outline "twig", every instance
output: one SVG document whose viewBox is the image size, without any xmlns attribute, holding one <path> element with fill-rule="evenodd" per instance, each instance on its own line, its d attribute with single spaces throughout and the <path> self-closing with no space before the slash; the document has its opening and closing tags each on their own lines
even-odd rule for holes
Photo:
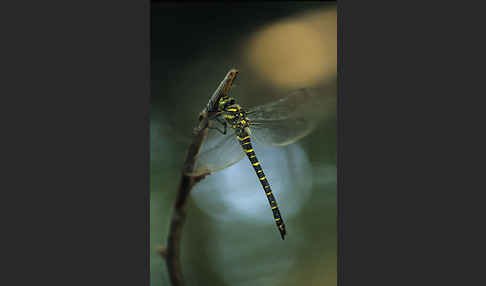
<svg viewBox="0 0 486 286">
<path fill-rule="evenodd" d="M 175 286 L 183 285 L 182 272 L 180 262 L 180 249 L 182 229 L 186 216 L 186 211 L 187 199 L 194 185 L 208 175 L 208 172 L 196 176 L 194 175 L 189 175 L 194 171 L 195 163 L 195 158 L 204 143 L 208 130 L 208 121 L 206 112 L 202 112 L 200 117 L 199 126 L 195 128 L 193 140 L 187 152 L 181 178 L 173 211 L 170 227 L 168 241 L 166 251 L 163 253 L 167 263 L 167 267 L 172 285 Z"/>
<path fill-rule="evenodd" d="M 208 134 L 208 128 L 210 123 L 209 119 L 214 115 L 215 106 L 219 103 L 219 99 L 223 96 L 227 94 L 238 72 L 237 70 L 231 69 L 227 74 L 214 93 L 205 109 L 200 113 L 198 126 L 194 130 L 194 136 L 185 158 L 184 165 L 171 220 L 168 239 L 167 248 L 158 251 L 166 261 L 170 279 L 173 286 L 179 286 L 183 285 L 182 274 L 180 260 L 180 249 L 182 229 L 186 216 L 187 199 L 192 188 L 200 181 L 210 174 L 208 171 L 197 175 L 193 175 L 195 170 L 196 155 L 198 154 Z"/>
</svg>

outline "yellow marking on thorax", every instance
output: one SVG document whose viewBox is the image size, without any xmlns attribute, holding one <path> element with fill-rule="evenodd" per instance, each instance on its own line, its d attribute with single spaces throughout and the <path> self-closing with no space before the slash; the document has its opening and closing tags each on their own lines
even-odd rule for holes
<svg viewBox="0 0 486 286">
<path fill-rule="evenodd" d="M 251 165 L 256 166 L 257 166 L 261 163 L 257 162 Z"/>
<path fill-rule="evenodd" d="M 245 143 L 241 144 L 243 145 L 252 144 L 250 143 L 252 142 L 247 142 Z"/>
<path fill-rule="evenodd" d="M 272 206 L 272 209 L 276 209 L 277 207 L 278 206 L 274 206 L 273 208 Z"/>
<path fill-rule="evenodd" d="M 255 158 L 257 156 L 253 155 L 248 158 Z"/>
<path fill-rule="evenodd" d="M 259 173 L 264 172 L 262 170 L 258 170 L 257 173 Z"/>
<path fill-rule="evenodd" d="M 271 186 L 267 185 L 263 188 L 269 188 Z"/>
<path fill-rule="evenodd" d="M 246 153 L 249 153 L 255 150 L 251 149 L 248 149 L 250 150 L 245 150 Z"/>
<path fill-rule="evenodd" d="M 280 220 L 280 218 L 276 218 L 275 220 L 276 222 Z"/>
<path fill-rule="evenodd" d="M 264 177 L 260 178 L 261 181 L 265 179 L 266 179 L 265 175 Z"/>
<path fill-rule="evenodd" d="M 229 111 L 233 111 L 233 112 L 238 110 L 235 108 L 230 108 L 226 110 Z"/>
<path fill-rule="evenodd" d="M 270 192 L 266 193 L 266 195 L 268 195 L 272 194 L 271 190 Z M 272 202 L 274 202 L 273 200 Z"/>
<path fill-rule="evenodd" d="M 247 136 L 243 138 L 238 137 L 239 140 L 241 141 L 245 140 L 249 138 L 249 136 Z"/>
</svg>

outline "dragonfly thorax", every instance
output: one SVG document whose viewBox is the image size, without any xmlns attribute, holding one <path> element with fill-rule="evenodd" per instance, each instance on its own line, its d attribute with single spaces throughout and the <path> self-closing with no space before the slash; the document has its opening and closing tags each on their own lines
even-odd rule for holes
<svg viewBox="0 0 486 286">
<path fill-rule="evenodd" d="M 232 104 L 234 105 L 230 105 L 226 106 L 224 110 L 223 109 L 224 114 L 223 116 L 226 121 L 232 128 L 239 129 L 243 129 L 249 126 L 249 120 L 247 119 L 246 112 L 237 104 Z"/>
</svg>

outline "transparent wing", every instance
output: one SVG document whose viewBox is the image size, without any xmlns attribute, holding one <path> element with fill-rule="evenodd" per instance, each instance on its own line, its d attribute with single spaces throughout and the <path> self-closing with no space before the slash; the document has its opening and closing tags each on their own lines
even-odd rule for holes
<svg viewBox="0 0 486 286">
<path fill-rule="evenodd" d="M 322 114 L 322 99 L 320 95 L 316 90 L 306 89 L 299 89 L 276 101 L 252 108 L 248 109 L 247 116 L 249 120 L 252 137 L 260 144 L 265 145 L 283 146 L 292 143 L 309 134 L 315 127 Z"/>
<path fill-rule="evenodd" d="M 209 129 L 207 138 L 201 150 L 196 158 L 195 173 L 200 173 L 203 171 L 208 171 L 212 172 L 224 169 L 236 163 L 242 159 L 245 154 L 241 146 L 238 141 L 233 129 L 228 128 L 226 136 L 213 129 Z"/>
</svg>

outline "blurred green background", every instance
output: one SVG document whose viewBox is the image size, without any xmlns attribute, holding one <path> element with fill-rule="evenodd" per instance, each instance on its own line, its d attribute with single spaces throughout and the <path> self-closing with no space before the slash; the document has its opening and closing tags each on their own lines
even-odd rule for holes
<svg viewBox="0 0 486 286">
<path fill-rule="evenodd" d="M 337 26 L 335 2 L 295 2 L 203 4 L 153 2 L 151 10 L 151 98 L 150 239 L 150 260 L 151 286 L 170 285 L 166 265 L 155 249 L 166 244 L 171 213 L 180 177 L 180 172 L 191 133 L 199 113 L 230 68 L 238 68 L 240 73 L 231 94 L 244 107 L 254 106 L 278 99 L 290 91 L 302 87 L 318 87 L 327 105 L 322 112 L 326 114 L 315 131 L 298 142 L 285 147 L 263 148 L 255 149 L 270 182 L 288 229 L 286 240 L 282 241 L 274 224 L 267 200 L 247 159 L 227 169 L 214 173 L 194 188 L 188 203 L 188 215 L 183 231 L 181 261 L 186 285 L 336 285 L 337 252 L 336 160 Z"/>
</svg>

